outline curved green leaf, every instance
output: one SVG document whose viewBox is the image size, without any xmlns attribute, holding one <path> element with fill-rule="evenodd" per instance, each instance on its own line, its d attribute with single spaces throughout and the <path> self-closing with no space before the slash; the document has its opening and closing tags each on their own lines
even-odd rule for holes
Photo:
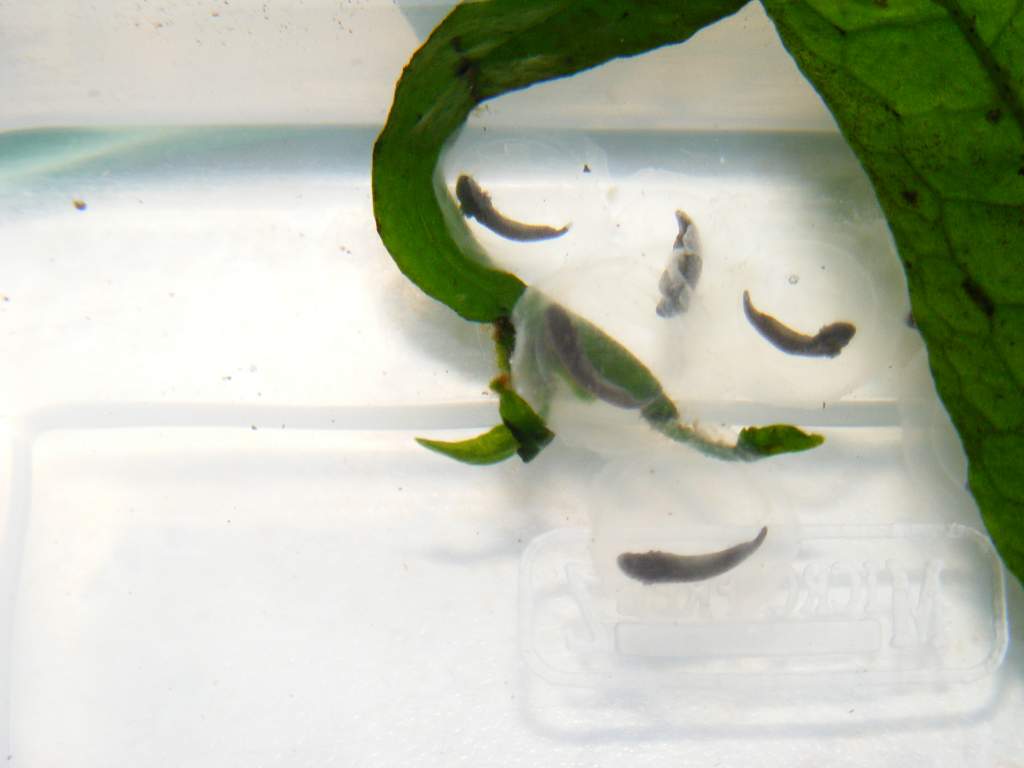
<svg viewBox="0 0 1024 768">
<path fill-rule="evenodd" d="M 926 341 L 936 387 L 960 435 L 969 460 L 969 483 L 987 526 L 1008 567 L 1024 579 L 1024 6 L 1016 0 L 879 0 L 854 4 L 846 0 L 762 0 L 791 55 L 825 100 L 872 181 L 895 238 L 906 271 L 915 321 Z"/>
<path fill-rule="evenodd" d="M 519 447 L 518 441 L 507 426 L 501 424 L 478 436 L 462 441 L 441 441 L 424 438 L 415 438 L 419 444 L 431 450 L 464 463 L 478 465 L 488 465 L 498 463 L 515 455 Z"/>
</svg>

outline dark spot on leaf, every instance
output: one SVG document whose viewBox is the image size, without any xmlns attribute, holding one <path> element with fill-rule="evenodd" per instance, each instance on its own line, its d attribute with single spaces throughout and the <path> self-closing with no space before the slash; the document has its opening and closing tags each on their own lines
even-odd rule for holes
<svg viewBox="0 0 1024 768">
<path fill-rule="evenodd" d="M 483 100 L 480 93 L 478 84 L 479 70 L 478 63 L 467 57 L 463 56 L 460 59 L 456 67 L 455 72 L 457 76 L 466 80 L 469 86 L 469 91 L 474 103 L 478 104 Z"/>
<path fill-rule="evenodd" d="M 902 114 L 893 107 L 887 103 L 883 102 L 882 105 L 884 109 L 900 121 L 902 118 Z"/>
<path fill-rule="evenodd" d="M 1018 169 L 1018 175 L 1023 176 L 1024 176 L 1024 166 L 1023 166 Z"/>
<path fill-rule="evenodd" d="M 840 36 L 845 37 L 847 34 L 846 30 L 842 28 L 835 24 L 831 24 L 835 30 Z"/>
<path fill-rule="evenodd" d="M 1002 111 L 998 108 L 993 108 L 986 112 L 985 118 L 989 123 L 994 124 L 998 123 L 1002 116 Z"/>
<path fill-rule="evenodd" d="M 461 36 L 455 35 L 451 40 L 451 46 L 456 52 L 461 53 L 464 51 Z"/>
<path fill-rule="evenodd" d="M 901 194 L 904 200 L 910 205 L 916 207 L 918 202 L 918 193 L 914 190 L 903 190 Z"/>
<path fill-rule="evenodd" d="M 878 7 L 884 9 L 889 7 L 889 3 L 888 0 L 874 0 L 874 4 Z"/>
<path fill-rule="evenodd" d="M 968 277 L 964 279 L 961 285 L 967 295 L 978 307 L 986 316 L 990 317 L 994 314 L 995 308 L 994 303 L 981 286 L 976 283 L 972 278 Z"/>
</svg>

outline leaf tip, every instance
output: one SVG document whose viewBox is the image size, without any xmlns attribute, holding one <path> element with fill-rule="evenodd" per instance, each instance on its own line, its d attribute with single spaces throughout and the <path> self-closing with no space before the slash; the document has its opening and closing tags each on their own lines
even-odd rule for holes
<svg viewBox="0 0 1024 768">
<path fill-rule="evenodd" d="M 485 433 L 462 441 L 444 441 L 420 437 L 415 438 L 416 442 L 426 449 L 463 463 L 474 465 L 488 465 L 501 462 L 515 454 L 520 448 L 519 442 L 506 426 L 498 425 Z"/>
</svg>

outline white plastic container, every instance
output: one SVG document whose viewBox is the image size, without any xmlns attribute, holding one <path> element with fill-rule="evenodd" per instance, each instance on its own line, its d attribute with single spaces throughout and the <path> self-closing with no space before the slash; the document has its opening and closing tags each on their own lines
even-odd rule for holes
<svg viewBox="0 0 1024 768">
<path fill-rule="evenodd" d="M 903 323 L 907 308 L 901 270 L 867 180 L 756 4 L 684 44 L 505 97 L 479 110 L 444 162 L 449 178 L 472 172 L 506 213 L 525 220 L 572 221 L 570 234 L 541 246 L 508 243 L 471 223 L 483 246 L 534 286 L 557 295 L 625 342 L 657 373 L 686 416 L 726 436 L 745 425 L 789 421 L 827 436 L 823 448 L 750 465 L 723 465 L 654 438 L 633 415 L 562 400 L 551 421 L 560 438 L 530 466 L 464 467 L 418 448 L 413 436 L 464 437 L 496 424 L 489 329 L 465 323 L 400 276 L 376 236 L 369 196 L 369 153 L 402 66 L 446 7 L 441 3 L 193 2 L 166 6 L 112 0 L 99 7 L 64 2 L 0 4 L 0 63 L 6 99 L 0 117 L 0 343 L 7 366 L 0 388 L 4 459 L 0 638 L 0 753 L 15 767 L 492 765 L 1013 766 L 1022 760 L 1022 653 L 1007 640 L 1021 625 L 1020 584 L 1004 576 L 964 485 L 963 454 L 930 382 L 919 337 Z M 767 524 L 766 544 L 737 570 L 701 584 L 642 586 L 615 569 L 618 553 L 659 548 L 698 553 L 747 539 Z M 856 319 L 859 335 L 836 361 L 789 359 L 752 334 L 737 301 L 747 287 L 762 306 L 810 330 L 840 313 Z M 691 213 L 703 236 L 705 272 L 688 315 L 671 325 L 654 314 L 658 275 L 670 256 L 677 207 Z"/>
</svg>

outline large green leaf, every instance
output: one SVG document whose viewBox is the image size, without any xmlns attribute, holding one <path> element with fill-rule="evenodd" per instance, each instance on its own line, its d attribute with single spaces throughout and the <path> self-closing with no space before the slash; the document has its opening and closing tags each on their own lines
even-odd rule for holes
<svg viewBox="0 0 1024 768">
<path fill-rule="evenodd" d="M 969 483 L 987 526 L 1008 567 L 1024 579 L 1024 100 L 1024 4 L 1011 0 L 762 0 L 791 55 L 825 100 L 872 181 L 895 238 L 907 275 L 914 317 L 926 341 L 936 387 L 960 435 L 969 460 Z"/>
</svg>

